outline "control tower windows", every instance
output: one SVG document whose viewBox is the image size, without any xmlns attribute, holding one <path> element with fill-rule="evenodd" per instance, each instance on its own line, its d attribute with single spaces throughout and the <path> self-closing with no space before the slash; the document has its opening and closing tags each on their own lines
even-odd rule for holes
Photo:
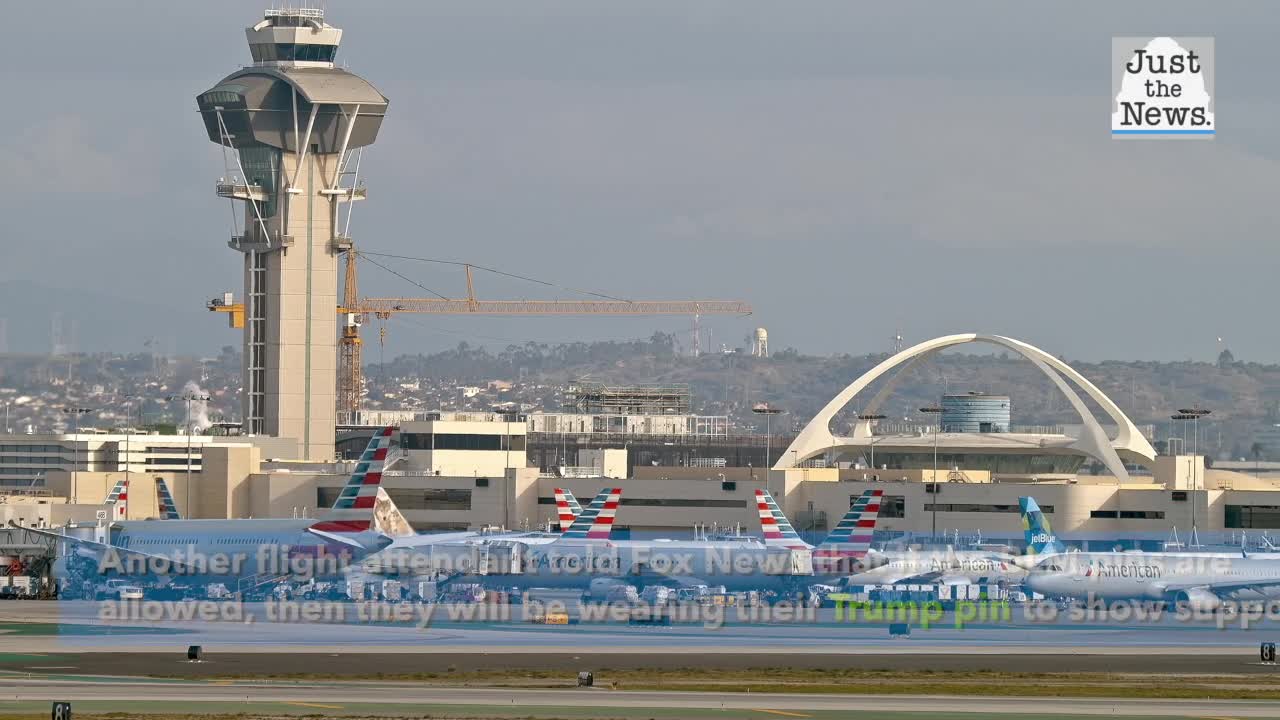
<svg viewBox="0 0 1280 720">
<path fill-rule="evenodd" d="M 260 186 L 266 191 L 268 199 L 258 204 L 263 217 L 275 216 L 276 211 L 276 192 L 279 174 L 280 150 L 264 145 L 242 147 L 239 152 L 247 183 Z"/>
<path fill-rule="evenodd" d="M 333 45 L 290 43 L 278 43 L 276 44 L 256 44 L 250 46 L 252 58 L 256 62 L 298 61 L 309 62 L 323 62 L 332 63 L 336 55 L 337 46 Z"/>
</svg>

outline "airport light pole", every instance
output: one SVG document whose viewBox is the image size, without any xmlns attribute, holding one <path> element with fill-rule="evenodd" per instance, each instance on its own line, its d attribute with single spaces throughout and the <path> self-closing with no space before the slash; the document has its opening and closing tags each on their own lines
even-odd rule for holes
<svg viewBox="0 0 1280 720">
<path fill-rule="evenodd" d="M 505 460 L 506 468 L 504 471 L 504 477 L 511 468 L 510 458 L 511 446 L 511 414 L 508 407 L 495 405 L 491 407 L 492 412 L 503 414 L 505 426 L 505 434 L 506 456 Z"/>
<path fill-rule="evenodd" d="M 78 407 L 67 407 L 63 409 L 63 413 L 72 415 L 74 419 L 73 460 L 72 476 L 71 499 L 72 504 L 76 504 L 78 487 L 78 481 L 80 418 L 84 415 L 94 411 L 94 408 Z"/>
<path fill-rule="evenodd" d="M 871 423 L 877 421 L 885 419 L 887 416 L 883 414 L 872 413 L 866 414 L 858 414 L 857 418 L 868 422 L 868 435 L 870 436 Z M 875 449 L 875 440 L 870 441 L 870 462 L 874 479 L 877 468 L 874 455 Z"/>
<path fill-rule="evenodd" d="M 1210 410 L 1194 407 L 1179 409 L 1176 418 L 1191 421 L 1193 433 L 1192 492 L 1191 498 L 1192 508 L 1192 541 L 1197 540 L 1195 515 L 1196 505 L 1196 495 L 1200 482 L 1200 470 L 1196 462 L 1202 463 L 1198 454 L 1198 420 L 1212 413 Z"/>
<path fill-rule="evenodd" d="M 765 475 L 766 492 L 772 492 L 769 485 L 770 473 L 772 467 L 771 458 L 771 420 L 772 416 L 779 414 L 781 410 L 764 402 L 753 404 L 752 411 L 755 414 L 764 416 L 766 420 L 766 452 Z"/>
<path fill-rule="evenodd" d="M 925 413 L 934 417 L 933 428 L 933 469 L 931 485 L 933 492 L 931 527 L 931 540 L 936 539 L 938 496 L 940 492 L 940 486 L 937 480 L 938 454 L 938 427 L 943 409 L 938 406 L 919 407 L 920 412 Z"/>
<path fill-rule="evenodd" d="M 193 427 L 192 418 L 192 404 L 197 401 L 206 402 L 210 401 L 210 396 L 193 393 L 188 393 L 183 395 L 166 396 L 166 400 L 170 402 L 179 401 L 185 401 L 187 405 L 186 423 L 187 427 L 187 446 L 185 470 L 184 511 L 189 517 L 191 512 L 190 499 Z"/>
</svg>

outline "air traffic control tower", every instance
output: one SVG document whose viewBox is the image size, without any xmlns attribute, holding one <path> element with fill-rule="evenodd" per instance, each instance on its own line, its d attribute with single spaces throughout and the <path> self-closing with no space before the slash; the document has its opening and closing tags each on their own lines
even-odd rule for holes
<svg viewBox="0 0 1280 720">
<path fill-rule="evenodd" d="M 210 140 L 223 146 L 225 170 L 217 185 L 217 196 L 244 202 L 243 215 L 234 209 L 230 247 L 244 255 L 244 323 L 242 409 L 245 433 L 297 439 L 299 458 L 326 461 L 334 456 L 338 255 L 352 246 L 347 231 L 351 203 L 366 197 L 359 176 L 359 149 L 374 142 L 389 101 L 367 81 L 334 65 L 342 31 L 326 23 L 320 9 L 267 10 L 262 21 L 246 30 L 253 63 L 231 74 L 196 99 Z"/>
</svg>

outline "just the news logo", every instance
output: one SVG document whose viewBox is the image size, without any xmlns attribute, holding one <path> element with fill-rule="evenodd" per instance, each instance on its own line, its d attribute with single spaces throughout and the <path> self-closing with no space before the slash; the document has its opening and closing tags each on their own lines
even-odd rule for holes
<svg viewBox="0 0 1280 720">
<path fill-rule="evenodd" d="M 1215 136 L 1213 60 L 1214 40 L 1210 37 L 1155 38 L 1119 37 L 1112 40 L 1112 137 L 1124 139 L 1139 138 L 1190 138 L 1211 139 Z"/>
</svg>

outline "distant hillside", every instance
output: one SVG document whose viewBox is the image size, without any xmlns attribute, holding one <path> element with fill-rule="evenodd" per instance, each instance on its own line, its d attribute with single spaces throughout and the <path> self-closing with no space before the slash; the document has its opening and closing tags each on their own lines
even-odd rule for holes
<svg viewBox="0 0 1280 720">
<path fill-rule="evenodd" d="M 755 422 L 749 412 L 752 402 L 767 401 L 786 410 L 794 422 L 807 420 L 840 389 L 888 355 L 810 357 L 788 348 L 765 359 L 741 354 L 677 355 L 674 336 L 657 333 L 649 341 L 510 346 L 498 354 L 463 343 L 451 350 L 430 355 L 401 356 L 385 365 L 386 376 L 478 385 L 493 379 L 523 380 L 522 385 L 560 386 L 572 379 L 585 377 L 616 384 L 687 383 L 692 387 L 696 412 L 731 415 L 746 426 Z M 1223 457 L 1248 457 L 1259 431 L 1280 421 L 1280 365 L 1235 362 L 1227 353 L 1219 364 L 1191 362 L 1068 362 L 1107 394 L 1139 425 L 1154 424 L 1158 439 L 1169 436 L 1171 412 L 1194 405 L 1214 411 L 1201 426 L 1203 447 Z M 1015 425 L 1069 424 L 1079 422 L 1072 409 L 1032 364 L 1008 353 L 982 354 L 947 352 L 924 362 L 912 371 L 883 410 L 893 421 L 920 420 L 919 406 L 935 403 L 943 392 L 979 391 L 1011 395 Z"/>
</svg>

